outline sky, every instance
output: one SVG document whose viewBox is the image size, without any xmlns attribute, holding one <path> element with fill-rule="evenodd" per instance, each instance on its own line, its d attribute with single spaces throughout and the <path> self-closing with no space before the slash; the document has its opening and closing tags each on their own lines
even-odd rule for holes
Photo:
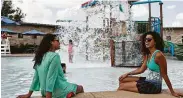
<svg viewBox="0 0 183 98">
<path fill-rule="evenodd" d="M 26 16 L 24 20 L 26 22 L 36 23 L 51 24 L 56 24 L 56 20 L 61 19 L 76 19 L 83 20 L 83 12 L 77 10 L 81 8 L 81 4 L 89 0 L 12 0 L 13 2 L 14 7 L 20 7 L 22 10 L 26 15 Z M 163 19 L 164 27 L 183 27 L 183 8 L 182 3 L 183 5 L 183 0 L 162 0 L 163 2 Z M 148 18 L 148 5 L 146 4 L 142 4 L 144 5 L 136 5 L 132 7 L 133 17 L 134 20 L 147 20 Z M 159 5 L 158 3 L 154 3 L 153 5 L 152 3 L 152 16 L 157 17 L 159 16 Z"/>
</svg>

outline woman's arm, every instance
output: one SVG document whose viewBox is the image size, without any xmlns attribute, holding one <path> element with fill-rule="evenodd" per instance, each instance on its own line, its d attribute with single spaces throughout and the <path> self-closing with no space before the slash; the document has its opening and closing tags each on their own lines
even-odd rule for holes
<svg viewBox="0 0 183 98">
<path fill-rule="evenodd" d="M 147 56 L 143 56 L 144 58 L 143 59 L 143 63 L 141 67 L 131 72 L 125 73 L 127 74 L 122 75 L 119 77 L 119 81 L 123 80 L 125 78 L 129 75 L 136 75 L 144 72 L 147 68 L 146 64 L 147 60 Z"/>
<path fill-rule="evenodd" d="M 20 95 L 16 98 L 30 98 L 34 90 L 35 91 L 39 91 L 40 87 L 40 85 L 38 73 L 36 69 L 35 70 L 34 75 L 31 86 L 28 93 L 23 95 Z"/>
<path fill-rule="evenodd" d="M 128 73 L 128 75 L 135 75 L 143 73 L 147 68 L 146 64 L 147 62 L 147 58 L 148 60 L 147 56 L 144 56 L 143 61 L 143 63 L 141 67 L 133 71 Z"/>
<path fill-rule="evenodd" d="M 79 42 L 76 43 L 78 44 L 73 44 L 73 46 L 78 47 L 79 46 Z"/>
<path fill-rule="evenodd" d="M 29 96 L 31 97 L 32 93 L 34 92 L 29 90 L 28 95 Z"/>
<path fill-rule="evenodd" d="M 165 58 L 163 54 L 158 52 L 156 55 L 155 61 L 160 67 L 160 71 L 161 75 L 165 81 L 172 95 L 177 97 L 180 96 L 176 93 L 174 91 L 172 87 L 172 85 L 167 74 L 167 63 Z"/>
<path fill-rule="evenodd" d="M 34 91 L 29 91 L 28 94 L 20 95 L 16 98 L 30 98 L 33 92 Z"/>
</svg>

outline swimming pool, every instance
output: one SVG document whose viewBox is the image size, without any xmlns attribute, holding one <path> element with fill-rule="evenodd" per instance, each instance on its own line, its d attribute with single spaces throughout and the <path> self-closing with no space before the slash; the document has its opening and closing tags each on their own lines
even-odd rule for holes
<svg viewBox="0 0 183 98">
<path fill-rule="evenodd" d="M 66 59 L 61 56 L 62 61 L 66 62 L 67 66 L 67 72 L 65 75 L 69 82 L 80 84 L 84 86 L 85 92 L 109 91 L 113 91 L 117 89 L 118 85 L 118 78 L 120 75 L 135 69 L 135 68 L 119 68 L 110 67 L 110 63 L 108 62 L 87 61 L 84 61 L 80 58 L 76 58 L 75 62 L 72 64 L 68 63 Z M 2 98 L 15 98 L 17 95 L 26 93 L 29 89 L 32 79 L 34 70 L 33 69 L 33 63 L 32 61 L 33 57 L 2 57 L 1 60 L 1 65 L 2 63 L 1 70 L 1 94 Z M 183 68 L 183 61 L 180 61 L 168 59 L 167 61 L 168 63 L 168 75 L 171 81 L 174 88 L 183 88 L 183 72 L 182 74 Z M 163 88 L 167 88 L 167 87 L 164 81 L 163 84 Z M 33 95 L 41 95 L 39 94 L 41 93 L 37 92 Z M 148 73 L 143 73 L 142 76 L 147 74 Z"/>
</svg>

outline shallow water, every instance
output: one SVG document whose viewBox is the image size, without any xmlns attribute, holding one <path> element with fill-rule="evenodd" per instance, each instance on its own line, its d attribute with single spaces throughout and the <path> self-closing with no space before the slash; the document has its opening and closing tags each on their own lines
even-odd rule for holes
<svg viewBox="0 0 183 98">
<path fill-rule="evenodd" d="M 107 91 L 113 91 L 117 89 L 118 85 L 118 77 L 122 74 L 130 71 L 136 69 L 134 68 L 118 68 L 110 67 L 110 63 L 106 62 L 88 61 L 84 61 L 80 58 L 76 58 L 77 60 L 72 64 L 68 63 L 66 59 L 62 59 L 62 61 L 66 62 L 67 66 L 67 72 L 65 75 L 69 82 L 73 82 L 74 83 L 83 85 L 86 92 Z M 2 57 L 1 60 L 1 65 L 2 63 L 1 70 L 1 93 L 2 98 L 15 98 L 17 95 L 27 93 L 29 89 L 32 80 L 34 69 L 33 71 L 32 65 L 33 67 L 32 57 Z M 168 64 L 168 74 L 174 88 L 183 88 L 183 72 L 182 74 L 183 68 L 183 61 L 171 60 L 169 59 L 167 60 Z M 163 84 L 163 88 L 167 88 L 167 87 L 164 81 Z M 41 95 L 39 94 L 41 93 L 37 92 L 33 95 Z M 146 75 L 146 73 L 145 73 L 140 76 L 142 76 Z"/>
</svg>

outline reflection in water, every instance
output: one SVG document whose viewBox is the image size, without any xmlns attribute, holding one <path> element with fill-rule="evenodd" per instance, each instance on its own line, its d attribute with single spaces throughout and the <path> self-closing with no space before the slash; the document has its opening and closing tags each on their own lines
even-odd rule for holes
<svg viewBox="0 0 183 98">
<path fill-rule="evenodd" d="M 118 85 L 118 77 L 122 74 L 123 74 L 132 70 L 134 70 L 134 68 L 115 68 L 107 66 L 105 68 L 103 65 L 105 64 L 100 62 L 97 64 L 102 66 L 100 67 L 96 67 L 92 65 L 95 65 L 90 61 L 87 62 L 79 61 L 77 63 L 69 64 L 68 63 L 67 72 L 65 75 L 69 82 L 71 82 L 83 85 L 86 92 L 107 91 L 113 91 L 117 89 Z M 1 83 L 2 90 L 1 88 L 2 94 L 2 98 L 15 98 L 18 94 L 22 94 L 26 93 L 29 89 L 32 80 L 33 74 L 33 70 L 32 65 L 33 67 L 32 57 L 23 57 L 25 58 L 17 57 L 7 57 L 1 59 L 2 63 L 1 72 L 2 70 L 1 80 L 2 85 Z M 168 74 L 172 83 L 174 88 L 178 88 L 183 87 L 183 72 L 182 74 L 183 66 L 183 62 L 181 61 L 172 60 L 168 60 Z M 166 84 L 164 82 L 163 84 L 163 88 L 167 88 Z M 37 92 L 33 94 L 36 95 L 41 95 L 39 94 L 41 93 Z M 80 65 L 80 68 L 76 68 L 77 65 Z M 146 75 L 146 73 L 145 73 L 141 75 Z"/>
</svg>

